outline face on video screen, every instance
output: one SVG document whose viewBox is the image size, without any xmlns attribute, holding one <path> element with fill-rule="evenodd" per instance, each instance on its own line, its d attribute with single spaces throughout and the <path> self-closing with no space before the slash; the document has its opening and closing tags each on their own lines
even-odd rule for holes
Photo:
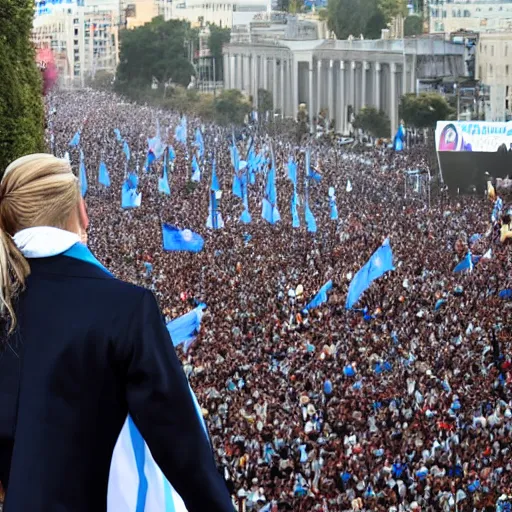
<svg viewBox="0 0 512 512">
<path fill-rule="evenodd" d="M 458 146 L 458 140 L 459 136 L 455 127 L 453 124 L 446 125 L 441 134 L 439 142 L 439 151 L 456 151 Z"/>
</svg>

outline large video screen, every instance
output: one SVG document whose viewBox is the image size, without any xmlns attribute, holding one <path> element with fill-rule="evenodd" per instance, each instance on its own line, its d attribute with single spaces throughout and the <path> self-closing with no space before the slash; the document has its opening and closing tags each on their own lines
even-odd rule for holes
<svg viewBox="0 0 512 512">
<path fill-rule="evenodd" d="M 512 121 L 507 122 L 463 121 L 438 121 L 435 134 L 436 142 L 436 148 L 438 152 L 487 152 L 510 151 L 512 147 Z"/>
</svg>

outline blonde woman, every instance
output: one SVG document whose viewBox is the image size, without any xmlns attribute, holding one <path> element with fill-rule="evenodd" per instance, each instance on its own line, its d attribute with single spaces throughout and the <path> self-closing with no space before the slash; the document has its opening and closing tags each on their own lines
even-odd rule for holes
<svg viewBox="0 0 512 512">
<path fill-rule="evenodd" d="M 98 262 L 83 243 L 88 221 L 78 182 L 67 161 L 43 153 L 19 158 L 7 168 L 0 183 L 0 293 L 5 331 L 0 358 L 0 478 L 6 488 L 5 512 L 101 512 L 107 510 L 107 491 L 114 447 L 123 443 L 120 433 L 123 427 L 128 444 L 118 447 L 121 456 L 112 468 L 115 496 L 108 499 L 110 512 L 129 509 L 133 512 L 146 511 L 152 483 L 147 462 L 160 469 L 167 485 L 163 491 L 179 494 L 188 512 L 231 512 L 233 508 L 226 487 L 215 466 L 211 448 L 195 402 L 154 298 L 149 291 L 117 280 Z M 153 507 L 155 511 L 177 509 L 166 500 L 165 508 Z"/>
</svg>

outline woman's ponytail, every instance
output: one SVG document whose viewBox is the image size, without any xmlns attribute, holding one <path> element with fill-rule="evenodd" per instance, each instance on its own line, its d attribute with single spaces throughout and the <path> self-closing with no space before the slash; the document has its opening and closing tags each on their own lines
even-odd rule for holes
<svg viewBox="0 0 512 512">
<path fill-rule="evenodd" d="M 13 331 L 16 325 L 16 316 L 13 305 L 13 301 L 18 293 L 24 289 L 26 279 L 30 273 L 30 266 L 25 258 L 16 246 L 11 236 L 0 228 L 0 298 L 2 315 L 8 315 L 9 334 Z"/>
</svg>

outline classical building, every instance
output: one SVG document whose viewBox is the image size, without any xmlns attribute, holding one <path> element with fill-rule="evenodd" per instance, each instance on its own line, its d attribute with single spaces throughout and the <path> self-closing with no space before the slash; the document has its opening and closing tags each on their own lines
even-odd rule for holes
<svg viewBox="0 0 512 512">
<path fill-rule="evenodd" d="M 429 2 L 430 8 L 430 15 L 429 24 L 431 33 L 447 33 L 456 32 L 461 30 L 481 32 L 501 30 L 512 30 L 512 1 L 497 0 L 432 0 Z"/>
<path fill-rule="evenodd" d="M 237 34 L 224 49 L 224 67 L 225 87 L 238 89 L 251 96 L 257 108 L 257 92 L 261 87 L 273 93 L 275 109 L 288 117 L 295 117 L 299 104 L 306 103 L 311 123 L 314 116 L 324 108 L 328 111 L 329 118 L 335 120 L 337 131 L 347 134 L 351 118 L 364 106 L 373 106 L 386 112 L 390 118 L 393 134 L 399 122 L 398 111 L 399 98 L 405 93 L 417 92 L 420 80 L 442 77 L 455 77 L 464 75 L 464 47 L 436 37 L 394 40 L 346 40 L 318 39 L 310 22 L 302 24 L 290 19 L 280 34 L 275 28 L 265 33 L 273 36 L 267 37 L 251 28 L 249 39 L 239 38 Z"/>
<path fill-rule="evenodd" d="M 498 32 L 494 33 L 481 33 L 476 48 L 476 78 L 485 86 L 489 87 L 489 103 L 486 109 L 486 120 L 495 121 L 502 121 L 510 118 L 512 107 L 511 103 L 512 99 L 512 32 Z"/>
</svg>

